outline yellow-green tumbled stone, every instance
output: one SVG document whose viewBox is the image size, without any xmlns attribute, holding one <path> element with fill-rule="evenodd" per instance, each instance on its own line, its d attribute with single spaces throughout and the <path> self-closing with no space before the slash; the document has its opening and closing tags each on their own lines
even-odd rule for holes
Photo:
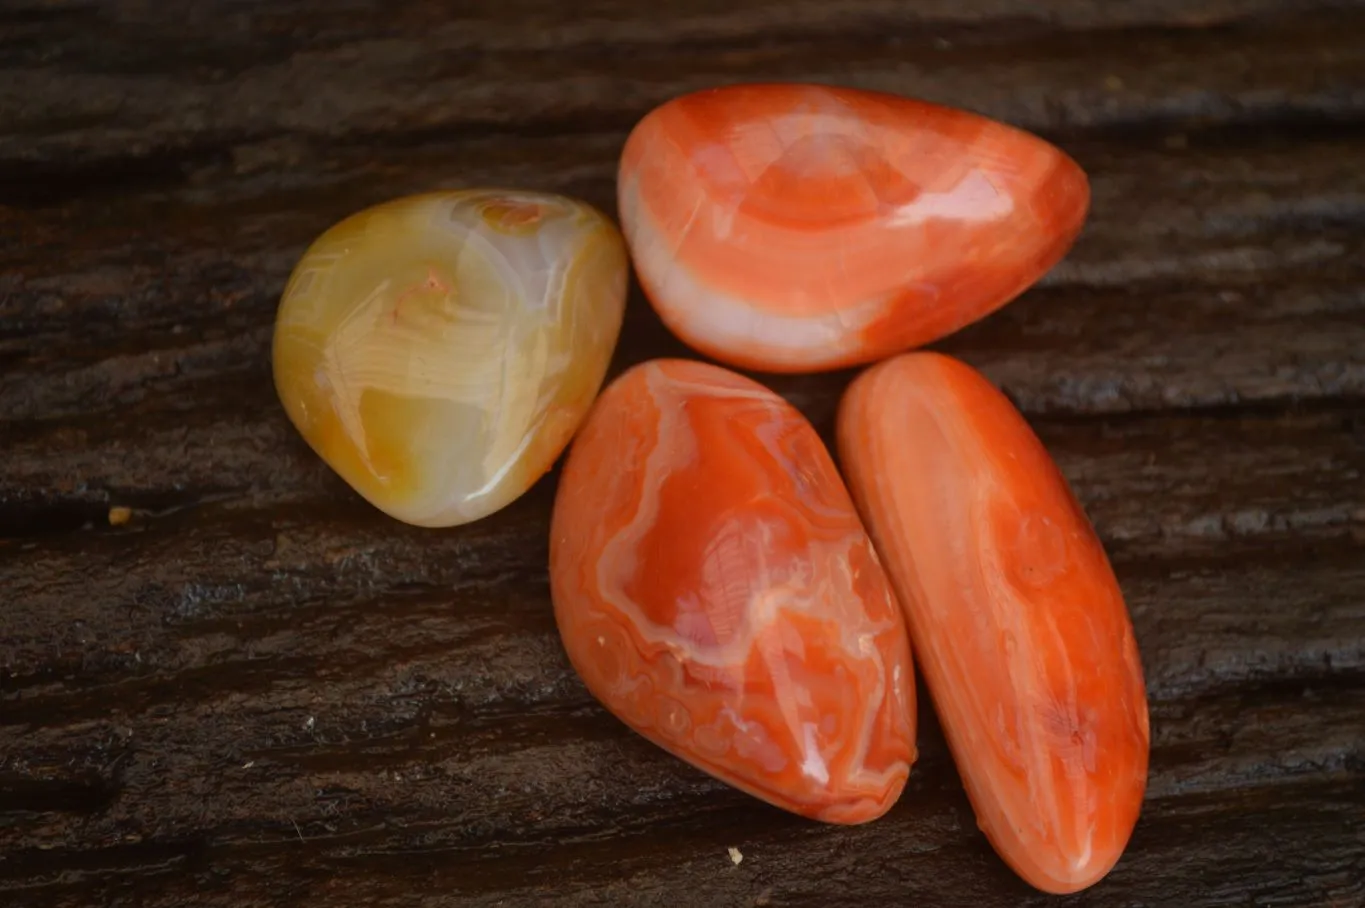
<svg viewBox="0 0 1365 908">
<path fill-rule="evenodd" d="M 615 225 L 594 207 L 562 195 L 478 188 L 418 195 L 375 206 L 347 218 L 323 233 L 306 252 L 289 279 L 278 310 L 273 347 L 274 384 L 288 417 L 314 451 L 368 501 L 394 518 L 420 526 L 454 526 L 484 517 L 514 501 L 548 470 L 575 432 L 601 387 L 623 318 L 628 263 L 624 243 Z"/>
</svg>

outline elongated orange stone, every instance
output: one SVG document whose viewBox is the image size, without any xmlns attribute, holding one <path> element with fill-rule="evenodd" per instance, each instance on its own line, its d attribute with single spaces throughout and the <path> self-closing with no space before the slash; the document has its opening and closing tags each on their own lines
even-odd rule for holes
<svg viewBox="0 0 1365 908">
<path fill-rule="evenodd" d="M 1129 618 L 1116 578 L 1090 523 L 1046 450 L 1008 399 L 970 366 L 937 353 L 909 353 L 876 365 L 854 380 L 839 407 L 838 444 L 845 475 L 905 610 L 915 653 L 982 829 L 1005 861 L 1030 884 L 1051 894 L 1077 891 L 1100 880 L 1120 858 L 1138 817 L 1146 783 L 1149 746 L 1148 716 L 1143 676 Z"/>
<path fill-rule="evenodd" d="M 665 324 L 687 344 L 725 363 L 772 372 L 814 371 L 870 362 L 941 337 L 989 314 L 1033 284 L 1069 250 L 1081 228 L 1089 205 L 1089 184 L 1081 168 L 1060 150 L 1036 136 L 975 114 L 888 94 L 806 84 L 742 84 L 701 91 L 671 100 L 641 119 L 626 142 L 619 167 L 618 198 L 621 223 L 642 287 Z"/>
<path fill-rule="evenodd" d="M 859 823 L 879 817 L 898 799 L 914 759 L 915 703 L 909 641 L 892 591 L 828 450 L 799 411 L 763 386 L 713 365 L 660 359 L 631 369 L 606 388 L 576 439 L 564 466 L 553 516 L 550 549 L 551 581 L 556 618 L 568 656 L 590 691 L 616 716 L 662 748 L 742 790 L 795 813 L 834 823 Z"/>
</svg>

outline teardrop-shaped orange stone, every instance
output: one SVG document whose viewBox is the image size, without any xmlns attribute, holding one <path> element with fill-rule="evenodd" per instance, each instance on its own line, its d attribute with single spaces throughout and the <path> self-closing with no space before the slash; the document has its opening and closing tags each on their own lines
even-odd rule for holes
<svg viewBox="0 0 1365 908">
<path fill-rule="evenodd" d="M 639 122 L 625 143 L 618 176 L 619 214 L 641 284 L 664 322 L 686 343 L 718 360 L 741 367 L 778 372 L 814 371 L 870 362 L 949 334 L 1001 307 L 1039 279 L 1069 250 L 1081 228 L 1089 205 L 1089 183 L 1079 166 L 1056 147 L 1033 135 L 972 113 L 882 93 L 805 84 L 742 84 L 682 95 L 653 110 Z"/>
<path fill-rule="evenodd" d="M 1067 893 L 1092 885 L 1109 871 L 1126 847 L 1144 798 L 1149 748 L 1148 712 L 1142 671 L 1127 609 L 1105 552 L 1060 472 L 1021 414 L 985 377 L 957 359 L 926 352 L 901 355 L 872 367 L 853 381 L 839 407 L 838 444 L 845 475 L 905 611 L 917 660 L 982 829 L 1005 861 L 1027 882 L 1049 893 Z"/>
<path fill-rule="evenodd" d="M 562 471 L 552 522 L 550 548 L 551 586 L 557 623 L 570 660 L 592 694 L 641 735 L 713 776 L 786 810 L 832 823 L 860 823 L 881 816 L 899 797 L 915 755 L 915 703 L 909 642 L 895 597 L 829 452 L 807 420 L 780 396 L 752 381 L 711 364 L 659 359 L 626 371 L 604 391 L 574 442 Z"/>
</svg>

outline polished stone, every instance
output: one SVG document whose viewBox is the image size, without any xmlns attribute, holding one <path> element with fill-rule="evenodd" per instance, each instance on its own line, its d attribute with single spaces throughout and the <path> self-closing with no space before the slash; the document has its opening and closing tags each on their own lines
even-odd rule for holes
<svg viewBox="0 0 1365 908">
<path fill-rule="evenodd" d="M 1129 615 L 1106 553 L 1060 471 L 1022 416 L 999 390 L 968 365 L 938 353 L 909 353 L 878 364 L 855 379 L 839 406 L 837 433 L 843 471 L 905 610 L 915 655 L 981 827 L 1005 861 L 1030 884 L 1049 893 L 1073 892 L 1096 882 L 1111 869 L 1127 845 L 1142 804 L 1148 768 L 1149 730 L 1144 680 Z"/>
<path fill-rule="evenodd" d="M 621 222 L 643 289 L 665 323 L 690 346 L 732 366 L 778 372 L 816 371 L 870 362 L 947 335 L 1001 307 L 1029 287 L 1067 252 L 1081 229 L 1089 204 L 1089 184 L 1081 168 L 1057 148 L 1033 135 L 965 111 L 886 94 L 805 84 L 744 84 L 706 90 L 673 99 L 642 118 L 627 140 L 619 166 L 618 197 Z"/>
<path fill-rule="evenodd" d="M 422 526 L 450 526 L 475 520 L 508 505 L 547 471 L 569 441 L 601 387 L 622 324 L 628 263 L 622 237 L 607 217 L 584 203 L 557 195 L 491 189 L 440 192 L 398 199 L 357 213 L 320 235 L 298 263 L 282 296 L 275 328 L 273 362 L 277 393 L 290 419 L 313 449 L 368 501 L 395 518 Z"/>
<path fill-rule="evenodd" d="M 615 715 L 656 744 L 733 786 L 795 813 L 835 823 L 861 823 L 880 816 L 898 799 L 914 759 L 916 718 L 911 656 L 904 624 L 885 575 L 823 441 L 799 412 L 768 388 L 716 366 L 680 360 L 655 360 L 630 369 L 604 391 L 566 458 L 553 515 L 550 546 L 551 583 L 556 616 L 567 654 L 590 691 Z"/>
</svg>

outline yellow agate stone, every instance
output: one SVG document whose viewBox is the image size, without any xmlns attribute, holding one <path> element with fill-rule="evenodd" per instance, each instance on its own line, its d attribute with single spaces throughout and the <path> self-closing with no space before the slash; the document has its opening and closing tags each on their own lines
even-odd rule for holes
<svg viewBox="0 0 1365 908">
<path fill-rule="evenodd" d="M 622 323 L 629 262 L 619 230 L 599 210 L 577 200 L 550 194 L 490 189 L 429 193 L 395 200 L 354 214 L 323 233 L 304 254 L 287 283 L 278 311 L 273 346 L 274 384 L 288 417 L 314 451 L 372 505 L 406 523 L 431 527 L 459 525 L 486 516 L 515 500 L 551 467 L 582 421 L 602 384 Z"/>
</svg>

